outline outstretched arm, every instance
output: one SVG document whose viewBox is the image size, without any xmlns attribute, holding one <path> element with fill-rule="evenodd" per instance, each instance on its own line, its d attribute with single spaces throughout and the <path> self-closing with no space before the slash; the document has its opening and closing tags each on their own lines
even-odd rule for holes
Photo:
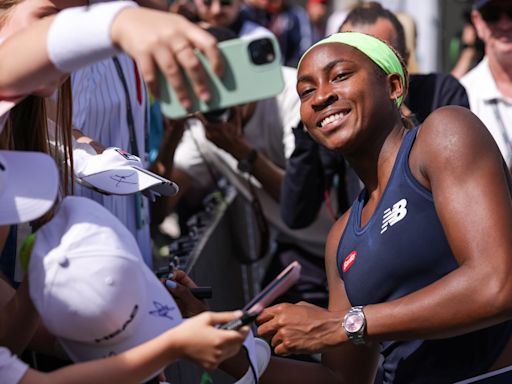
<svg viewBox="0 0 512 384">
<path fill-rule="evenodd" d="M 204 124 L 206 137 L 218 147 L 231 154 L 236 160 L 240 161 L 248 158 L 254 149 L 250 142 L 243 136 L 242 117 L 242 107 L 235 107 L 231 109 L 231 114 L 229 120 L 224 123 L 216 123 L 210 122 L 202 116 L 200 116 L 201 120 Z M 280 196 L 281 186 L 284 176 L 284 170 L 275 164 L 261 152 L 257 152 L 256 156 L 253 160 L 251 173 L 261 184 L 263 188 L 274 200 L 279 202 Z M 243 108 L 249 108 L 247 105 Z"/>
<path fill-rule="evenodd" d="M 193 51 L 194 47 L 202 50 L 210 61 L 217 75 L 222 73 L 222 61 L 216 46 L 216 40 L 209 34 L 180 16 L 164 12 L 144 8 L 132 7 L 123 8 L 110 19 L 100 20 L 110 36 L 103 36 L 111 41 L 111 47 L 102 47 L 95 52 L 94 42 L 86 40 L 98 38 L 93 34 L 81 33 L 84 24 L 72 22 L 81 20 L 92 12 L 100 13 L 112 4 L 95 4 L 87 8 L 75 8 L 62 11 L 56 16 L 51 16 L 41 20 L 7 38 L 0 48 L 0 97 L 6 99 L 28 94 L 38 89 L 46 88 L 50 85 L 57 84 L 67 72 L 93 63 L 94 61 L 109 57 L 119 48 L 135 59 L 140 68 L 146 82 L 155 94 L 158 94 L 157 77 L 158 67 L 175 89 L 179 100 L 187 108 L 191 103 L 180 70 L 181 66 L 190 78 L 195 92 L 204 100 L 208 100 L 210 96 L 204 70 Z M 73 68 L 65 68 L 59 63 L 52 62 L 55 42 L 65 48 L 73 44 L 86 46 L 83 51 L 73 49 Z M 59 32 L 69 30 L 74 33 L 66 34 L 56 33 L 51 37 L 52 28 Z M 74 36 L 80 36 L 84 41 L 73 41 Z M 92 28 L 100 28 L 96 25 Z"/>
<path fill-rule="evenodd" d="M 139 383 L 151 377 L 167 365 L 179 358 L 188 358 L 200 364 L 207 369 L 212 369 L 218 366 L 220 362 L 237 353 L 248 331 L 247 326 L 238 331 L 228 331 L 217 329 L 214 325 L 229 321 L 241 315 L 239 312 L 214 313 L 206 312 L 187 321 L 159 336 L 143 344 L 116 356 L 84 363 L 75 364 L 46 374 L 30 369 L 22 379 L 21 384 L 42 383 L 67 383 L 71 384 L 88 383 Z"/>
<path fill-rule="evenodd" d="M 271 338 L 275 353 L 280 354 L 317 352 L 322 351 L 322 364 L 315 364 L 277 359 L 272 359 L 268 368 L 263 377 L 262 383 L 267 384 L 283 382 L 279 372 L 286 372 L 287 381 L 293 375 L 291 382 L 300 383 L 316 382 L 321 383 L 373 383 L 379 356 L 379 348 L 377 343 L 370 342 L 363 346 L 355 346 L 350 343 L 339 343 L 340 339 L 346 341 L 346 337 L 341 326 L 341 320 L 343 316 L 351 306 L 346 294 L 344 285 L 338 274 L 336 260 L 336 253 L 340 239 L 344 230 L 349 213 L 347 213 L 335 223 L 328 236 L 326 247 L 326 268 L 329 287 L 329 306 L 328 310 L 305 303 L 293 304 L 280 304 L 266 309 L 258 319 L 259 326 L 258 333 Z"/>
</svg>

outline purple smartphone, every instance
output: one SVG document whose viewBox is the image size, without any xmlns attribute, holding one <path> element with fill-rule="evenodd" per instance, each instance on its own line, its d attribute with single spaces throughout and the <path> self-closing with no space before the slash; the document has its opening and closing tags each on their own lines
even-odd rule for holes
<svg viewBox="0 0 512 384">
<path fill-rule="evenodd" d="M 262 310 L 273 302 L 276 298 L 280 296 L 293 286 L 299 280 L 301 269 L 300 262 L 294 261 L 287 266 L 275 279 L 271 282 L 242 309 L 244 313 L 243 316 L 238 319 L 233 320 L 221 326 L 220 328 L 232 330 L 237 329 L 255 320 Z"/>
</svg>

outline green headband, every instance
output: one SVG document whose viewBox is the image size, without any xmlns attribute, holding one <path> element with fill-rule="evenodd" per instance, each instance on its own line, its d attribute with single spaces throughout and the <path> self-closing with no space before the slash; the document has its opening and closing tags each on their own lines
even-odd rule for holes
<svg viewBox="0 0 512 384">
<path fill-rule="evenodd" d="M 357 32 L 342 32 L 333 34 L 311 46 L 302 56 L 298 64 L 298 68 L 305 56 L 314 48 L 319 45 L 331 43 L 339 43 L 348 45 L 357 49 L 363 53 L 377 65 L 387 74 L 398 73 L 401 77 L 404 88 L 407 84 L 402 66 L 398 57 L 388 45 L 382 41 L 369 35 Z M 403 100 L 403 96 L 402 96 L 396 100 L 397 106 L 400 106 Z"/>
</svg>

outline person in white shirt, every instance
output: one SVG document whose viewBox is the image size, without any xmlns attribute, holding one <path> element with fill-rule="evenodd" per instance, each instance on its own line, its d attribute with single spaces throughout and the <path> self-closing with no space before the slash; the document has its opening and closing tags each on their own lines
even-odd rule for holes
<svg viewBox="0 0 512 384">
<path fill-rule="evenodd" d="M 473 1 L 472 20 L 479 37 L 485 43 L 485 57 L 475 68 L 462 77 L 460 81 L 466 89 L 469 99 L 471 111 L 477 115 L 487 127 L 493 136 L 509 168 L 512 169 L 512 0 L 491 0 L 483 1 Z"/>
<path fill-rule="evenodd" d="M 169 177 L 181 187 L 177 196 L 170 199 L 168 208 L 173 209 L 180 201 L 179 197 L 187 194 L 191 190 L 206 190 L 215 185 L 215 177 L 224 176 L 248 202 L 252 202 L 255 194 L 261 205 L 263 215 L 270 227 L 271 239 L 276 241 L 277 246 L 273 251 L 272 262 L 262 283 L 267 283 L 292 260 L 299 260 L 303 265 L 303 278 L 295 288 L 289 292 L 286 301 L 309 300 L 323 305 L 326 297 L 325 284 L 325 274 L 323 268 L 323 251 L 325 244 L 325 235 L 331 222 L 326 209 L 322 209 L 313 224 L 306 229 L 293 230 L 286 226 L 279 215 L 280 193 L 287 161 L 295 147 L 295 139 L 292 130 L 300 125 L 299 110 L 299 100 L 295 89 L 296 69 L 283 67 L 284 90 L 275 97 L 236 107 L 227 123 L 212 123 L 205 120 L 189 119 L 186 123 L 187 128 L 174 154 L 174 164 Z M 247 183 L 250 178 L 252 189 Z"/>
</svg>

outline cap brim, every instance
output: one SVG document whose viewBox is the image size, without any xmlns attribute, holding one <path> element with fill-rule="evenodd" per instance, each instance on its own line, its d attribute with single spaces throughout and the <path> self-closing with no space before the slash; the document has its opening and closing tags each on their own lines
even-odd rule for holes
<svg viewBox="0 0 512 384">
<path fill-rule="evenodd" d="M 121 195 L 127 195 L 146 190 L 151 189 L 161 195 L 168 196 L 172 196 L 176 194 L 179 189 L 177 185 L 171 181 L 161 177 L 151 172 L 136 166 L 126 166 L 97 173 L 92 175 L 81 177 L 81 180 L 91 185 L 99 190 L 110 194 Z"/>
<path fill-rule="evenodd" d="M 59 185 L 59 177 L 57 168 L 53 159 L 49 156 L 43 153 L 19 151 L 0 151 L 0 155 L 5 159 L 8 173 L 6 184 L 0 194 L 0 225 L 8 225 L 35 220 L 47 212 L 53 206 L 57 196 Z"/>
<path fill-rule="evenodd" d="M 60 343 L 71 359 L 75 362 L 87 361 L 100 358 L 116 355 L 152 339 L 170 329 L 178 325 L 182 322 L 182 318 L 179 308 L 170 294 L 163 285 L 147 266 L 142 266 L 146 275 L 148 298 L 141 312 L 142 317 L 134 324 L 135 328 L 131 330 L 129 335 L 121 340 L 116 344 L 114 339 L 107 345 L 103 345 L 99 343 L 85 343 L 59 338 Z"/>
<path fill-rule="evenodd" d="M 253 351 L 248 353 L 253 356 L 250 360 L 256 359 L 255 366 L 254 368 L 256 369 L 258 377 L 260 377 L 266 369 L 269 363 L 271 355 L 271 351 L 269 346 L 265 340 L 255 337 L 254 338 Z M 245 375 L 236 382 L 236 384 L 253 384 L 254 380 L 253 373 L 251 368 L 249 368 Z M 247 349 L 248 346 L 244 344 Z"/>
</svg>

